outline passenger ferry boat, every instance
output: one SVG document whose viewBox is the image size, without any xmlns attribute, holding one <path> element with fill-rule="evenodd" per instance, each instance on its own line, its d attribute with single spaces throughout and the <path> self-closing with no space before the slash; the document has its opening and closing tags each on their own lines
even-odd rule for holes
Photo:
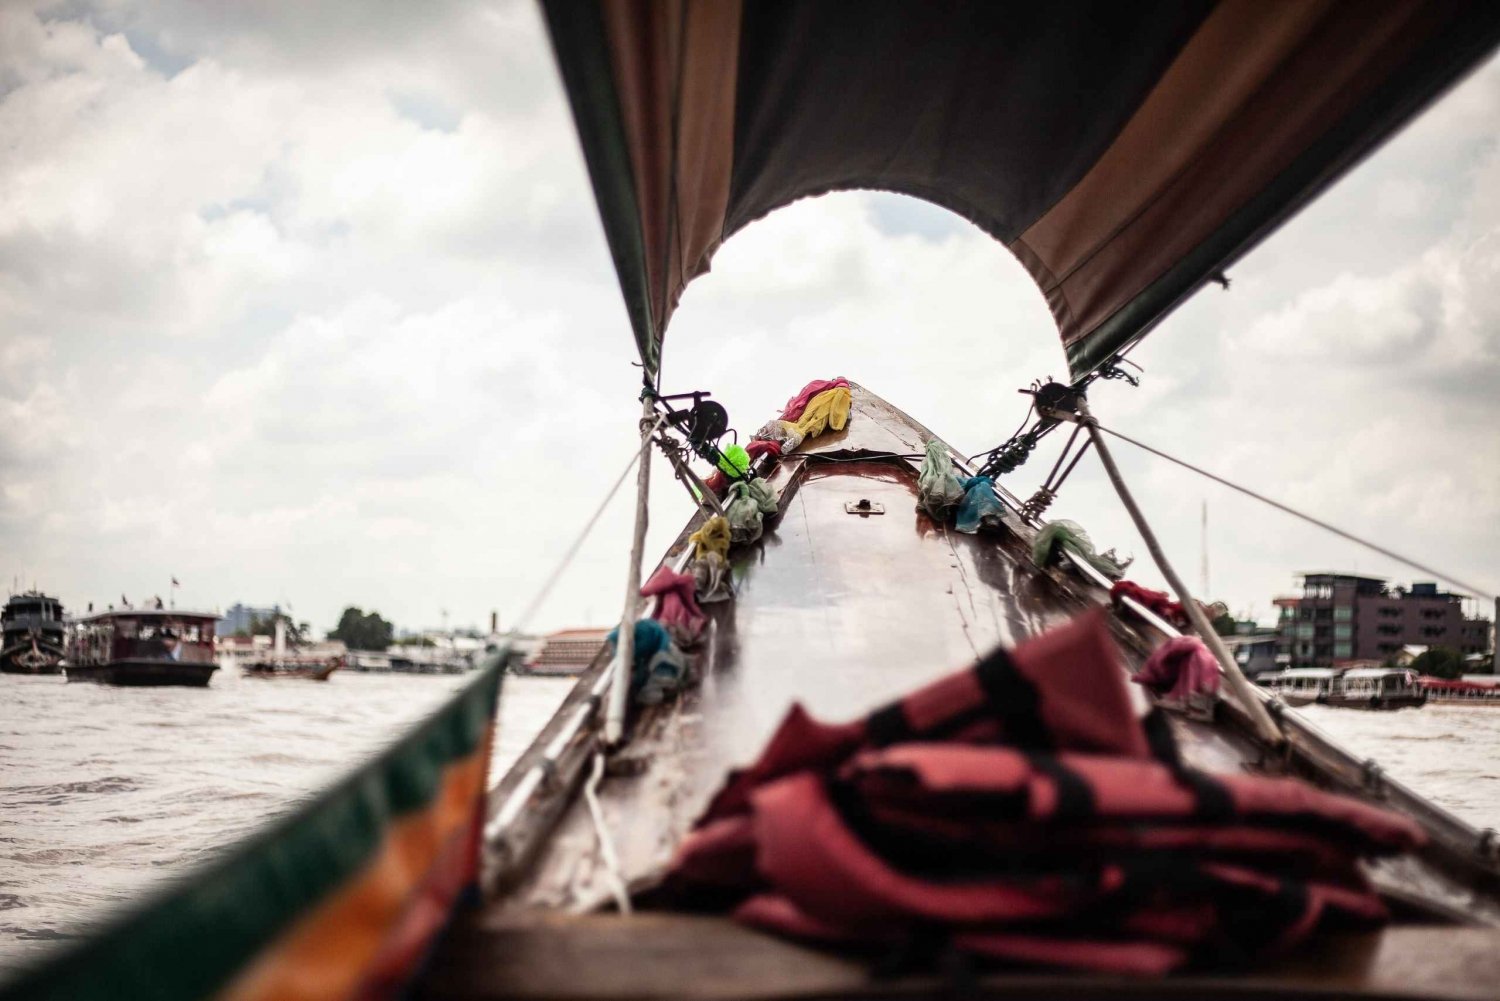
<svg viewBox="0 0 1500 1001">
<path fill-rule="evenodd" d="M 1299 668 L 1284 671 L 1262 679 L 1262 683 L 1281 698 L 1288 705 L 1296 707 L 1325 702 L 1337 687 L 1340 672 L 1330 668 Z"/>
<path fill-rule="evenodd" d="M 0 672 L 18 674 L 60 674 L 65 644 L 65 618 L 63 604 L 56 598 L 34 590 L 12 595 L 0 613 Z"/>
<path fill-rule="evenodd" d="M 1339 679 L 1337 689 L 1327 700 L 1327 704 L 1337 707 L 1376 710 L 1388 710 L 1421 707 L 1428 701 L 1429 693 L 1411 671 L 1397 668 L 1355 668 L 1343 672 Z"/>
<path fill-rule="evenodd" d="M 121 686 L 207 686 L 218 667 L 214 654 L 214 633 L 219 617 L 216 613 L 166 609 L 120 609 L 98 613 L 75 620 L 71 628 L 65 667 L 68 681 L 91 682 Z"/>
<path fill-rule="evenodd" d="M 255 999 L 365 998 L 833 1001 L 863 998 L 1492 998 L 1500 978 L 1500 834 L 1465 823 L 1246 681 L 1160 549 L 1121 477 L 1084 393 L 1095 379 L 1123 377 L 1122 353 L 1307 203 L 1500 44 L 1500 5 L 1481 0 L 1342 3 L 947 4 L 543 0 L 643 369 L 640 455 L 662 450 L 702 503 L 658 563 L 643 554 L 651 464 L 643 461 L 617 653 L 603 649 L 532 744 L 497 783 L 487 779 L 504 647 L 452 700 L 343 781 L 18 982 L 4 1000 L 130 996 Z M 660 385 L 665 329 L 684 289 L 737 230 L 797 198 L 854 187 L 904 192 L 948 206 L 1012 249 L 1050 301 L 1070 368 L 1069 384 L 1037 384 L 1025 430 L 975 464 L 902 410 L 854 382 L 818 378 L 753 437 L 767 449 L 729 482 L 704 490 L 686 455 L 721 466 L 728 416 L 704 394 Z M 1049 497 L 1019 498 L 998 480 L 1064 424 L 1092 446 L 1199 637 L 1190 638 L 1137 597 L 1116 593 L 1103 561 L 1041 517 Z M 1179 653 L 1194 684 L 1182 698 L 1154 672 Z M 947 508 L 922 508 L 958 478 L 970 534 Z M 798 400 L 822 418 L 786 429 Z M 794 350 L 774 350 L 762 362 L 785 369 Z M 788 373 L 789 389 L 831 373 Z"/>
<path fill-rule="evenodd" d="M 1469 675 L 1458 679 L 1445 679 L 1425 677 L 1418 679 L 1418 684 L 1426 695 L 1428 702 L 1435 705 L 1500 708 L 1500 676 L 1490 675 Z"/>
<path fill-rule="evenodd" d="M 1303 706 L 1316 703 L 1334 707 L 1367 710 L 1390 710 L 1423 706 L 1429 697 L 1427 691 L 1410 671 L 1397 668 L 1299 668 L 1285 671 L 1265 679 L 1264 684 L 1291 706 Z"/>
</svg>

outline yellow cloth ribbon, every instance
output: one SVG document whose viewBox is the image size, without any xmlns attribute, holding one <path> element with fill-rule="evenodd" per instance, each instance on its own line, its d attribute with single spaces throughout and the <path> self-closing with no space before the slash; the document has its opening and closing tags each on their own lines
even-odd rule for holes
<svg viewBox="0 0 1500 1001">
<path fill-rule="evenodd" d="M 810 400 L 803 413 L 794 426 L 806 437 L 816 437 L 831 427 L 834 431 L 842 430 L 846 425 L 851 407 L 851 393 L 847 387 L 835 387 L 818 394 Z"/>
<path fill-rule="evenodd" d="M 722 516 L 715 515 L 709 518 L 699 530 L 691 535 L 689 539 L 694 545 L 694 560 L 701 559 L 708 553 L 715 553 L 726 559 L 730 543 L 730 523 Z"/>
</svg>

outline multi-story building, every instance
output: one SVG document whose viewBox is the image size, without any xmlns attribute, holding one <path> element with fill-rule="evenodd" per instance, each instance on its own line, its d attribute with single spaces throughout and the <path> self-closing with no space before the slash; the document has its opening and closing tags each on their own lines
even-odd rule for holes
<svg viewBox="0 0 1500 1001">
<path fill-rule="evenodd" d="M 250 607 L 237 602 L 230 607 L 219 621 L 215 635 L 224 636 L 231 636 L 240 631 L 248 632 L 255 620 L 270 621 L 282 613 L 278 605 L 267 608 Z"/>
<path fill-rule="evenodd" d="M 1386 579 L 1336 573 L 1309 573 L 1302 575 L 1302 595 L 1275 599 L 1280 611 L 1277 633 L 1277 661 L 1289 667 L 1329 666 L 1357 660 L 1385 661 L 1394 658 L 1406 644 L 1448 648 L 1466 655 L 1488 651 L 1490 623 L 1487 619 L 1466 617 L 1462 606 L 1466 596 L 1438 590 L 1435 583 L 1414 583 L 1408 588 L 1389 584 Z"/>
</svg>

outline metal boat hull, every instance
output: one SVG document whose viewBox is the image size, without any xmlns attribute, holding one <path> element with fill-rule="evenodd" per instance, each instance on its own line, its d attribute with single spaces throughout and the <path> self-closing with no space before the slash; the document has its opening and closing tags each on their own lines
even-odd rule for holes
<svg viewBox="0 0 1500 1001">
<path fill-rule="evenodd" d="M 144 659 L 115 661 L 99 665 L 69 665 L 66 669 L 69 682 L 88 682 L 126 687 L 150 687 L 169 686 L 206 687 L 218 666 L 212 663 L 194 663 Z"/>
<path fill-rule="evenodd" d="M 62 673 L 63 669 L 61 663 L 63 655 L 61 648 L 54 648 L 45 644 L 39 644 L 35 649 L 28 645 L 19 649 L 9 649 L 0 655 L 0 673 L 38 675 L 53 675 Z"/>
</svg>

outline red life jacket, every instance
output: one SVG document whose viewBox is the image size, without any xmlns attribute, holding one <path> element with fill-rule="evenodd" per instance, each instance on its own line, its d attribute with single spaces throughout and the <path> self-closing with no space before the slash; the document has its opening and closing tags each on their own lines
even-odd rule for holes
<svg viewBox="0 0 1500 1001">
<path fill-rule="evenodd" d="M 789 935 L 866 946 L 905 942 L 940 931 L 953 948 L 998 959 L 1141 973 L 1166 971 L 1203 956 L 1246 957 L 1299 940 L 1318 928 L 1381 921 L 1386 911 L 1355 865 L 1356 856 L 1406 850 L 1423 842 L 1422 829 L 1400 816 L 1287 779 L 1239 775 L 1211 777 L 1181 766 L 1169 744 L 1150 737 L 1131 708 L 1123 675 L 1100 618 L 1092 615 L 932 684 L 856 723 L 829 727 L 794 707 L 756 764 L 733 777 L 678 852 L 667 886 L 684 901 L 731 906 L 740 920 Z"/>
<path fill-rule="evenodd" d="M 699 823 L 745 809 L 747 792 L 768 780 L 803 769 L 830 767 L 864 747 L 882 747 L 909 740 L 1002 743 L 1033 749 L 1069 748 L 1143 758 L 1152 753 L 1101 609 L 1023 642 L 1011 652 L 1000 647 L 968 669 L 948 675 L 851 724 L 826 724 L 815 720 L 798 704 L 791 708 L 755 764 L 732 774 Z"/>
<path fill-rule="evenodd" d="M 993 956 L 1134 972 L 1174 969 L 1197 955 L 1249 955 L 1297 942 L 1318 928 L 1360 926 L 1384 920 L 1385 908 L 1352 863 L 1355 855 L 1408 849 L 1423 840 L 1420 829 L 1404 818 L 1315 790 L 1295 780 L 1240 776 L 1183 778 L 1184 771 L 1156 762 L 1076 755 L 1030 755 L 1007 748 L 948 745 L 906 745 L 860 755 L 832 779 L 806 771 L 769 783 L 752 793 L 749 813 L 727 817 L 694 833 L 680 849 L 673 878 L 701 888 L 749 896 L 734 912 L 747 923 L 801 937 L 859 942 L 897 940 L 937 926 L 950 929 L 958 948 Z"/>
</svg>

